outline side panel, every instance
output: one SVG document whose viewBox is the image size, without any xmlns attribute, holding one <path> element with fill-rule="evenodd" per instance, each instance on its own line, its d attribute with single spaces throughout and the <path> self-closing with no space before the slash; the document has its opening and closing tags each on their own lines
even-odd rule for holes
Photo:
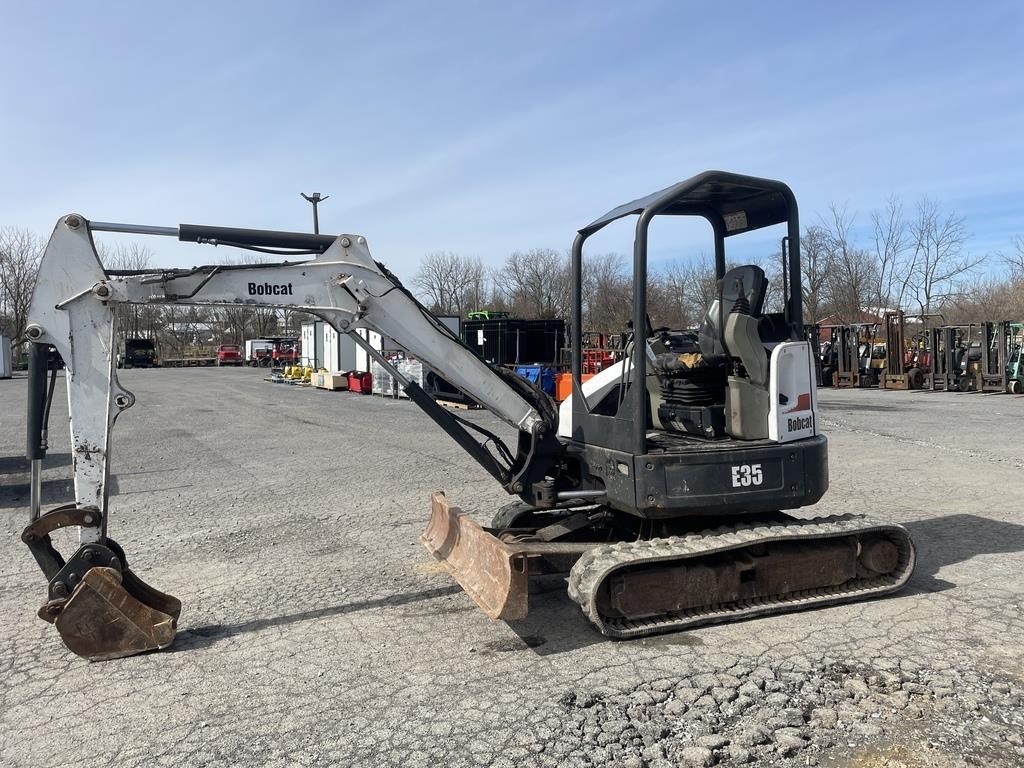
<svg viewBox="0 0 1024 768">
<path fill-rule="evenodd" d="M 357 371 L 371 371 L 371 359 L 369 354 L 362 347 L 357 347 L 355 351 L 355 362 L 354 366 Z M 374 350 L 381 351 L 382 347 L 382 336 L 378 332 L 366 329 L 358 329 L 356 332 L 364 339 L 366 339 Z"/>
<path fill-rule="evenodd" d="M 817 397 L 814 362 L 810 345 L 806 342 L 788 342 L 777 345 L 771 352 L 770 385 L 769 439 L 781 443 L 807 438 L 818 434 Z"/>
<path fill-rule="evenodd" d="M 586 473 L 603 480 L 610 506 L 648 518 L 668 518 L 707 514 L 755 513 L 809 506 L 817 502 L 828 488 L 827 441 L 823 435 L 787 444 L 759 443 L 748 448 L 734 443 L 729 448 L 681 453 L 654 453 L 634 458 L 627 453 L 573 443 L 573 447 L 583 458 Z"/>
</svg>

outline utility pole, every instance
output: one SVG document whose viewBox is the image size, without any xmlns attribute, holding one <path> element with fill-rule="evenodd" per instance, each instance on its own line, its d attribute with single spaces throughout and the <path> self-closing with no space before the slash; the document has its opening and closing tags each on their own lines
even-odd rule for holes
<svg viewBox="0 0 1024 768">
<path fill-rule="evenodd" d="M 318 204 L 323 201 L 329 198 L 329 196 L 322 196 L 320 192 L 315 192 L 310 195 L 303 193 L 299 193 L 304 199 L 311 203 L 313 210 L 313 217 L 314 233 L 319 235 L 318 208 Z"/>
</svg>

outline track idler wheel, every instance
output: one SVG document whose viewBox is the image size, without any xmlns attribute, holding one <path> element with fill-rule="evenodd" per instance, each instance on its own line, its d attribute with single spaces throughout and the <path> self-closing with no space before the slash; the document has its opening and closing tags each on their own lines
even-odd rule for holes
<svg viewBox="0 0 1024 768">
<path fill-rule="evenodd" d="M 59 528 L 74 526 L 98 527 L 99 513 L 94 509 L 80 509 L 67 504 L 41 516 L 24 530 L 22 537 L 49 580 L 48 600 L 39 610 L 39 617 L 54 624 L 67 648 L 78 655 L 93 661 L 117 658 L 168 647 L 173 641 L 181 608 L 180 601 L 148 585 L 129 569 L 123 550 L 109 537 L 101 543 L 85 543 L 67 562 L 54 548 L 49 534 Z"/>
</svg>

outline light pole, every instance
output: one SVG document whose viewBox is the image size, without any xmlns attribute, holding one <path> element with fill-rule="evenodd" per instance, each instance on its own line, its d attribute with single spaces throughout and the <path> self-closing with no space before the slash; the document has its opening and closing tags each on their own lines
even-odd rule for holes
<svg viewBox="0 0 1024 768">
<path fill-rule="evenodd" d="M 310 195 L 303 193 L 299 193 L 304 199 L 311 203 L 313 210 L 313 217 L 314 233 L 319 235 L 318 210 L 318 204 L 324 200 L 328 199 L 330 196 L 322 196 L 320 192 L 315 192 Z"/>
</svg>

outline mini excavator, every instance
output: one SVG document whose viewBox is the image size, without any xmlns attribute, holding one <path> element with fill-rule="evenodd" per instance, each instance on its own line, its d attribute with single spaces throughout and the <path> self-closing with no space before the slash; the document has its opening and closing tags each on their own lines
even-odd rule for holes
<svg viewBox="0 0 1024 768">
<path fill-rule="evenodd" d="M 567 573 L 569 594 L 601 634 L 629 638 L 882 595 L 900 589 L 912 572 L 916 553 L 907 532 L 897 525 L 853 515 L 809 517 L 786 514 L 816 503 L 828 489 L 827 439 L 820 433 L 812 351 L 803 334 L 798 208 L 791 190 L 782 182 L 710 170 L 613 210 L 578 231 L 572 249 L 572 328 L 581 328 L 584 245 L 591 236 L 618 219 L 635 216 L 632 331 L 621 361 L 583 382 L 580 333 L 572 339 L 572 395 L 558 407 L 542 390 L 479 357 L 430 314 L 386 267 L 372 258 L 365 238 L 193 225 L 161 227 L 95 222 L 75 213 L 59 219 L 45 250 L 25 332 L 30 344 L 28 450 L 33 474 L 30 519 L 22 537 L 47 579 L 47 598 L 38 615 L 54 625 L 70 651 L 95 661 L 168 647 L 174 638 L 182 603 L 148 585 L 133 572 L 122 549 L 108 533 L 111 432 L 117 418 L 136 398 L 118 383 L 115 366 L 115 309 L 122 304 L 225 306 L 247 305 L 308 312 L 354 338 L 424 412 L 518 501 L 502 508 L 485 528 L 435 492 L 423 543 L 490 617 L 514 621 L 527 615 L 529 579 L 536 574 Z M 647 310 L 648 231 L 660 216 L 702 217 L 713 232 L 718 292 L 697 333 L 651 327 Z M 92 241 L 96 231 L 168 236 L 192 243 L 243 248 L 285 256 L 281 263 L 203 266 L 186 269 L 106 270 Z M 54 373 L 47 382 L 47 351 L 52 345 L 65 361 L 76 501 L 43 512 L 39 484 Z M 513 429 L 517 439 L 507 442 L 486 427 L 445 409 L 354 332 L 364 328 L 386 334 Z M 766 312 L 767 276 L 754 264 L 727 269 L 726 244 L 730 237 L 775 225 L 784 225 L 780 311 Z M 67 526 L 79 529 L 79 547 L 66 558 L 54 547 L 50 533 Z"/>
</svg>

